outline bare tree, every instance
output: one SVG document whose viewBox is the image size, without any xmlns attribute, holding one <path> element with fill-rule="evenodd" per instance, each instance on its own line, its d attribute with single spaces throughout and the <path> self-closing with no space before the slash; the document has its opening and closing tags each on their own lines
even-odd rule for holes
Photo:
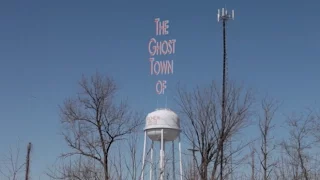
<svg viewBox="0 0 320 180">
<path fill-rule="evenodd" d="M 262 169 L 263 176 L 263 180 L 268 180 L 275 165 L 275 162 L 269 162 L 269 161 L 272 156 L 272 151 L 276 148 L 275 144 L 272 144 L 271 139 L 272 141 L 273 137 L 270 137 L 271 130 L 275 127 L 272 123 L 273 118 L 275 113 L 279 106 L 279 103 L 274 100 L 266 98 L 264 98 L 261 105 L 262 105 L 263 115 L 259 117 L 259 130 L 261 135 L 260 154 L 259 158 Z"/>
<path fill-rule="evenodd" d="M 251 151 L 250 155 L 251 157 L 251 161 L 250 159 L 251 163 L 250 161 L 249 164 L 251 167 L 251 180 L 256 180 L 256 173 L 255 158 L 255 153 L 256 151 L 254 147 L 250 147 Z"/>
<path fill-rule="evenodd" d="M 197 171 L 194 166 L 195 166 L 193 160 L 191 162 L 187 162 L 184 169 L 184 179 L 187 180 L 197 180 L 199 179 Z"/>
<path fill-rule="evenodd" d="M 296 173 L 292 173 L 294 169 L 291 169 L 292 167 L 285 157 L 284 158 L 285 154 L 281 153 L 280 155 L 281 155 L 279 159 L 277 165 L 276 163 L 276 168 L 274 172 L 274 174 L 275 178 L 273 179 L 280 180 L 288 180 L 295 179 L 295 176 L 292 176 Z"/>
<path fill-rule="evenodd" d="M 250 91 L 245 91 L 240 87 L 236 87 L 234 83 L 230 83 L 227 89 L 226 100 L 226 116 L 223 128 L 221 122 L 221 104 L 222 98 L 220 90 L 213 82 L 209 87 L 201 89 L 199 87 L 190 92 L 186 91 L 185 88 L 178 87 L 178 95 L 177 102 L 181 109 L 181 114 L 189 121 L 185 123 L 184 132 L 191 145 L 195 145 L 195 148 L 199 150 L 201 157 L 199 167 L 199 174 L 202 180 L 206 180 L 210 177 L 213 179 L 217 179 L 218 173 L 217 173 L 221 155 L 220 151 L 222 147 L 230 138 L 235 136 L 242 129 L 248 125 L 250 114 L 251 116 L 250 108 L 253 101 L 253 97 Z M 211 172 L 209 176 L 208 170 L 209 164 L 213 164 Z M 242 148 L 236 148 L 235 152 L 238 151 Z M 229 157 L 231 156 L 225 155 L 225 157 Z M 226 162 L 228 158 L 223 160 Z"/>
<path fill-rule="evenodd" d="M 137 148 L 138 150 L 138 133 L 134 133 L 127 141 L 127 145 L 129 150 L 129 160 L 127 159 L 124 160 L 126 168 L 129 174 L 130 179 L 134 180 L 138 180 L 139 177 L 141 173 L 139 171 L 139 167 L 141 167 L 142 162 L 140 154 L 136 154 L 138 153 Z"/>
<path fill-rule="evenodd" d="M 116 154 L 114 154 L 114 158 L 113 162 L 115 178 L 116 179 L 122 180 L 123 179 L 138 180 L 142 174 L 142 169 L 140 169 L 142 165 L 142 161 L 140 152 L 138 151 L 139 133 L 135 132 L 127 139 L 120 145 L 121 144 L 118 144 L 118 148 Z M 150 153 L 151 149 L 149 149 L 147 153 L 147 157 Z M 126 153 L 122 153 L 124 148 Z"/>
<path fill-rule="evenodd" d="M 61 121 L 65 128 L 63 134 L 64 138 L 68 145 L 72 150 L 71 152 L 62 154 L 62 157 L 67 157 L 77 155 L 83 156 L 96 161 L 100 165 L 103 167 L 103 172 L 104 180 L 110 180 L 110 160 L 109 155 L 112 145 L 118 141 L 122 140 L 142 124 L 142 119 L 130 109 L 126 101 L 122 101 L 118 103 L 115 100 L 115 96 L 118 89 L 115 82 L 112 78 L 101 76 L 98 72 L 90 78 L 83 77 L 79 84 L 81 88 L 81 91 L 76 98 L 70 98 L 66 100 L 61 108 Z M 81 128 L 76 127 L 79 123 Z"/>
<path fill-rule="evenodd" d="M 114 168 L 114 178 L 111 179 L 115 179 L 120 180 L 127 179 L 131 179 L 129 178 L 128 178 L 128 174 L 124 172 L 125 166 L 123 162 L 126 160 L 124 160 L 125 156 L 121 150 L 121 146 L 119 144 L 118 146 L 118 150 L 113 156 L 112 164 Z"/>
<path fill-rule="evenodd" d="M 16 180 L 21 179 L 22 174 L 25 164 L 20 158 L 20 152 L 19 143 L 16 148 L 14 148 L 10 147 L 9 154 L 5 156 L 5 157 L 0 164 L 2 164 L 2 166 L 0 168 L 0 174 L 2 174 L 2 176 L 8 180 Z M 0 179 L 2 179 L 1 177 Z"/>
<path fill-rule="evenodd" d="M 55 166 L 54 170 L 50 169 L 46 176 L 50 177 L 51 179 L 62 180 L 103 180 L 104 178 L 103 172 L 103 168 L 99 167 L 96 167 L 96 163 L 93 159 L 89 158 L 82 158 L 80 161 L 80 158 L 77 158 L 74 160 L 69 159 L 69 163 L 68 161 L 61 162 L 60 166 Z"/>
<path fill-rule="evenodd" d="M 312 148 L 312 146 L 315 142 L 311 137 L 311 133 L 313 129 L 313 124 L 315 117 L 312 111 L 308 111 L 307 115 L 296 116 L 292 116 L 288 117 L 287 124 L 290 129 L 290 135 L 289 140 L 281 142 L 282 147 L 290 159 L 290 163 L 295 167 L 297 167 L 291 172 L 295 172 L 294 179 L 303 179 L 308 180 L 310 179 L 309 170 L 309 166 L 310 157 L 308 154 L 308 150 Z M 300 171 L 296 169 L 300 167 Z"/>
</svg>

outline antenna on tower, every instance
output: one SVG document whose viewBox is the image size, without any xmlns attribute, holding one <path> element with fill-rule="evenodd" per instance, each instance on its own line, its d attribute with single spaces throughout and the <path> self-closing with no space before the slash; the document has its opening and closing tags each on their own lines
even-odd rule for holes
<svg viewBox="0 0 320 180">
<path fill-rule="evenodd" d="M 234 10 L 231 11 L 231 15 L 230 12 L 229 14 L 226 8 L 222 8 L 220 12 L 220 9 L 218 9 L 217 17 L 217 21 L 219 22 L 222 21 L 226 21 L 230 19 L 234 20 Z"/>
<path fill-rule="evenodd" d="M 226 8 L 222 8 L 220 13 L 220 9 L 218 9 L 218 11 L 217 18 L 218 22 L 222 21 L 223 27 L 223 72 L 222 91 L 222 105 L 221 110 L 222 108 L 221 128 L 221 137 L 224 137 L 226 117 L 226 102 L 227 104 L 226 96 L 227 76 L 227 62 L 226 33 L 226 25 L 227 21 L 231 19 L 234 20 L 234 10 L 232 10 L 231 14 L 229 14 Z M 220 150 L 221 150 L 220 163 L 220 179 L 222 180 L 223 176 L 224 167 L 223 163 L 224 157 L 224 143 L 223 143 Z M 231 168 L 231 177 L 233 173 L 232 171 L 232 167 Z M 230 142 L 230 147 L 231 145 L 231 140 Z M 231 161 L 231 166 L 232 166 L 232 162 Z M 230 178 L 233 179 L 233 177 Z"/>
</svg>

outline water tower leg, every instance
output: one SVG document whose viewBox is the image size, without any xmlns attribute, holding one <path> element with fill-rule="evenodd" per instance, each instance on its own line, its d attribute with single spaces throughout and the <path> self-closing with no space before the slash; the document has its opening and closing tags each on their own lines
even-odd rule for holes
<svg viewBox="0 0 320 180">
<path fill-rule="evenodd" d="M 163 141 L 163 152 L 162 150 L 163 154 L 163 162 L 162 160 L 163 164 L 163 167 L 162 165 L 163 169 L 163 180 L 168 179 L 166 177 L 166 173 L 165 168 L 166 170 L 165 165 L 166 167 L 165 153 L 165 149 L 166 145 L 164 139 Z"/>
<path fill-rule="evenodd" d="M 153 157 L 153 153 L 154 143 L 152 140 L 151 149 L 151 155 L 150 160 L 151 164 L 150 169 L 150 180 L 152 180 L 152 175 L 154 164 Z"/>
<path fill-rule="evenodd" d="M 180 179 L 183 180 L 183 176 L 182 165 L 182 159 L 181 144 L 181 138 L 179 134 L 179 157 L 180 161 L 179 159 L 180 169 Z"/>
<path fill-rule="evenodd" d="M 174 141 L 172 141 L 172 169 L 173 173 L 172 176 L 173 180 L 177 180 L 176 179 L 175 172 L 176 174 L 175 169 L 175 156 L 174 145 Z"/>
<path fill-rule="evenodd" d="M 163 128 L 161 131 L 161 137 L 160 152 L 160 180 L 164 180 L 164 145 L 163 132 Z"/>
<path fill-rule="evenodd" d="M 142 180 L 144 179 L 144 175 L 145 161 L 146 146 L 146 141 L 147 135 L 145 130 L 144 135 L 144 146 L 143 151 L 142 164 L 141 179 Z"/>
</svg>

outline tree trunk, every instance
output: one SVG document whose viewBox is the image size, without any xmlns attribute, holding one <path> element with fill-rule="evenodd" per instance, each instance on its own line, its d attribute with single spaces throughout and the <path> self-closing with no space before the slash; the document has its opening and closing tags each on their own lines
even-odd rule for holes
<svg viewBox="0 0 320 180">
<path fill-rule="evenodd" d="M 108 156 L 106 153 L 104 156 L 104 168 L 105 180 L 109 180 L 109 176 L 108 165 Z"/>
</svg>

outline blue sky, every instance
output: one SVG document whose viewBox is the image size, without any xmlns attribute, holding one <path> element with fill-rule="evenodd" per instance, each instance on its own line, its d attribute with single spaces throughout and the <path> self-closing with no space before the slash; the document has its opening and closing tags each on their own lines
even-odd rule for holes
<svg viewBox="0 0 320 180">
<path fill-rule="evenodd" d="M 175 107 L 171 92 L 178 81 L 191 87 L 208 84 L 212 80 L 220 81 L 222 62 L 222 36 L 221 25 L 216 20 L 217 8 L 235 9 L 236 18 L 228 26 L 228 42 L 229 78 L 254 89 L 258 98 L 267 93 L 271 96 L 284 102 L 280 109 L 282 113 L 289 113 L 314 104 L 320 99 L 318 95 L 320 90 L 319 82 L 320 32 L 318 7 L 320 2 L 310 0 L 303 3 L 297 0 L 269 1 L 211 1 L 207 0 L 195 1 L 149 1 L 145 0 L 135 1 L 112 0 L 106 1 L 50 1 L 32 0 L 28 1 L 2 0 L 0 7 L 0 81 L 1 85 L 0 92 L 0 155 L 7 153 L 10 145 L 14 145 L 17 140 L 21 140 L 21 146 L 26 146 L 30 140 L 34 145 L 32 171 L 34 177 L 38 177 L 46 168 L 54 162 L 57 155 L 66 148 L 60 133 L 58 105 L 66 98 L 75 94 L 78 90 L 77 82 L 82 74 L 91 75 L 97 71 L 115 78 L 121 89 L 119 93 L 120 97 L 128 97 L 131 105 L 138 110 L 146 112 L 152 111 L 157 105 L 165 102 L 164 97 L 156 95 L 154 86 L 158 79 L 166 79 L 168 83 L 168 106 Z M 154 21 L 156 17 L 170 20 L 170 35 L 164 39 L 177 38 L 174 60 L 174 75 L 163 77 L 150 76 L 149 70 L 150 66 L 147 44 L 150 38 L 155 36 Z M 280 115 L 276 122 L 280 124 L 283 120 Z M 253 130 L 249 136 L 255 135 Z"/>
</svg>

